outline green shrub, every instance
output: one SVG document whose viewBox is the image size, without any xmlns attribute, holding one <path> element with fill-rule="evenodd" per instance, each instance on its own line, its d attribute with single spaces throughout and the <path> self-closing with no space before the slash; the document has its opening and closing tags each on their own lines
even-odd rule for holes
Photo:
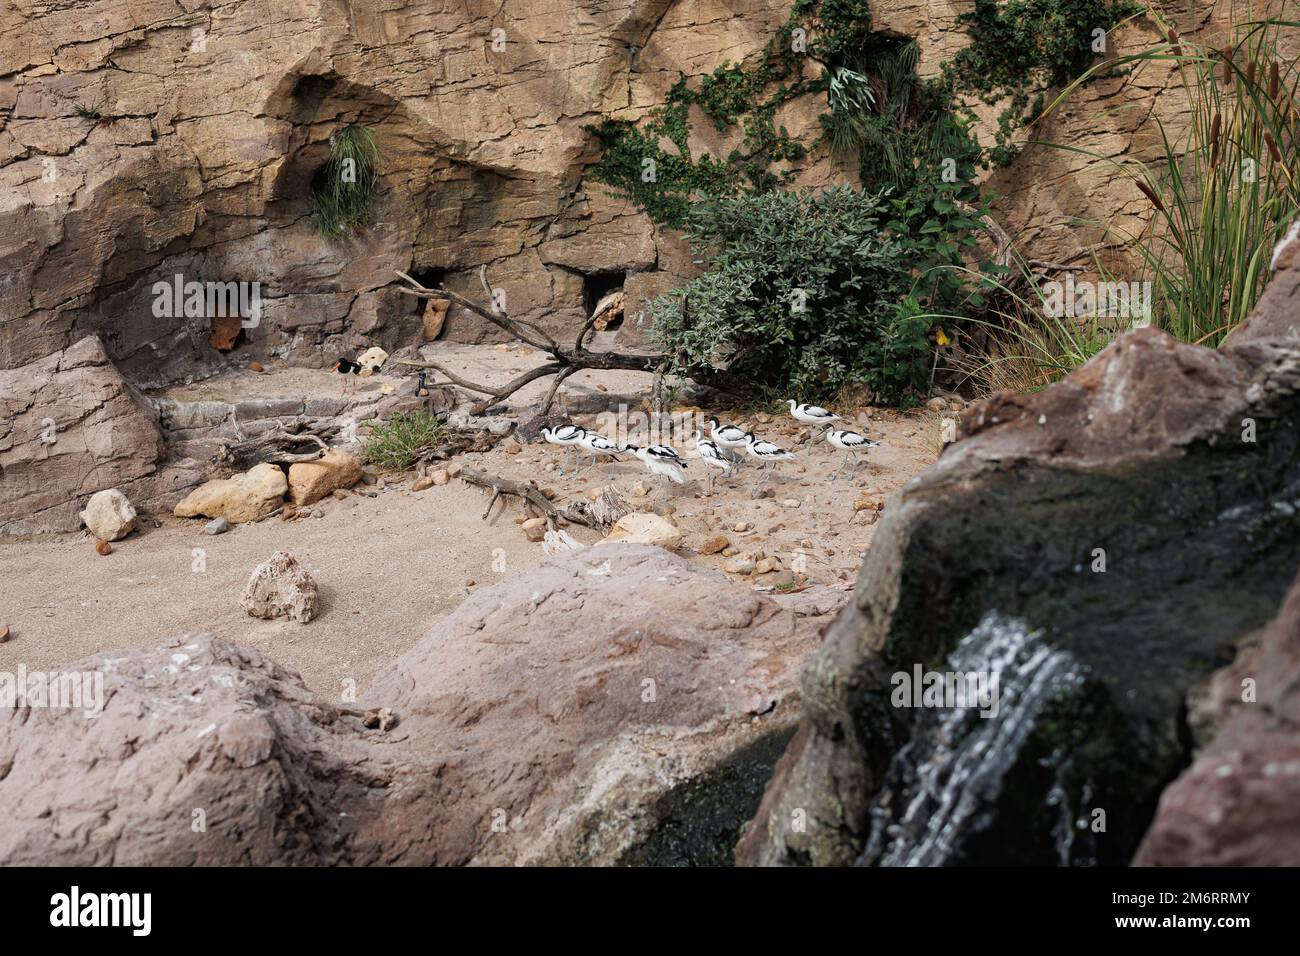
<svg viewBox="0 0 1300 956">
<path fill-rule="evenodd" d="M 415 463 L 425 451 L 445 442 L 448 434 L 448 427 L 427 411 L 394 414 L 388 421 L 363 423 L 370 432 L 363 441 L 367 460 L 382 467 L 398 470 L 404 469 Z"/>
<path fill-rule="evenodd" d="M 378 152 L 371 129 L 353 124 L 332 136 L 330 158 L 318 173 L 312 185 L 311 206 L 319 231 L 327 237 L 339 237 L 368 221 L 379 189 Z"/>
<path fill-rule="evenodd" d="M 724 367 L 731 378 L 762 388 L 786 388 L 792 397 L 825 399 L 828 394 L 850 385 L 867 385 L 885 402 L 905 401 L 911 391 L 925 388 L 928 371 L 930 324 L 912 295 L 914 279 L 908 245 L 884 227 L 891 210 L 885 197 L 842 186 L 823 191 L 773 192 L 714 200 L 692 207 L 688 237 L 710 269 L 681 288 L 648 304 L 652 336 L 672 359 L 674 372 L 708 379 L 709 369 Z"/>
</svg>

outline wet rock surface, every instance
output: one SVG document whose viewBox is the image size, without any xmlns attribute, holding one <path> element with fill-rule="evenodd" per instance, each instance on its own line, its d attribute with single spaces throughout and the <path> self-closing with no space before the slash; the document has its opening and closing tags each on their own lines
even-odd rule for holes
<svg viewBox="0 0 1300 956">
<path fill-rule="evenodd" d="M 804 724 L 782 761 L 738 853 L 746 863 L 1123 863 L 1131 859 L 1164 785 L 1190 759 L 1180 717 L 1188 688 L 1231 659 L 1235 640 L 1270 619 L 1300 565 L 1300 443 L 1291 424 L 1300 410 L 1300 348 L 1270 341 L 1215 352 L 1178 344 L 1159 331 L 1143 330 L 1123 336 L 1086 367 L 1037 396 L 1001 394 L 974 406 L 963 415 L 963 437 L 888 506 L 860 575 L 854 605 L 840 614 L 803 676 Z M 891 706 L 895 674 L 925 671 L 1023 670 L 996 722 L 970 716 L 943 730 L 952 710 Z M 981 773 L 998 768 L 988 779 L 956 773 L 965 742 L 973 746 L 986 743 Z M 1107 810 L 1106 837 L 1096 840 L 1089 826 L 1094 808 Z M 1055 682 L 1031 692 L 1031 673 Z M 791 827 L 796 808 L 808 819 L 802 832 Z"/>
</svg>

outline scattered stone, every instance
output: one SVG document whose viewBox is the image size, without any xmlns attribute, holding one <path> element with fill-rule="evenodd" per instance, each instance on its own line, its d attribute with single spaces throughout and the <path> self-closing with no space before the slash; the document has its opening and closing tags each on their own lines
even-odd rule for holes
<svg viewBox="0 0 1300 956">
<path fill-rule="evenodd" d="M 622 541 L 635 544 L 650 544 L 670 550 L 674 549 L 681 543 L 682 533 L 674 524 L 664 517 L 646 512 L 635 512 L 624 516 L 615 523 L 607 540 Z"/>
<path fill-rule="evenodd" d="M 433 477 L 430 475 L 417 479 L 412 486 L 412 490 L 418 492 L 426 490 L 435 484 Z"/>
<path fill-rule="evenodd" d="M 286 504 L 280 511 L 280 519 L 283 521 L 293 520 L 298 514 L 298 510 L 296 506 L 292 504 Z"/>
<path fill-rule="evenodd" d="M 717 535 L 710 538 L 703 542 L 698 549 L 700 554 L 707 555 L 716 554 L 723 551 L 728 548 L 729 542 L 727 538 L 721 535 Z"/>
<path fill-rule="evenodd" d="M 639 481 L 632 487 L 632 494 L 635 496 L 642 497 L 646 496 L 650 493 L 650 489 L 644 481 Z"/>
<path fill-rule="evenodd" d="M 541 518 L 542 522 L 540 525 L 524 528 L 524 533 L 527 540 L 533 543 L 539 543 L 544 541 L 547 529 L 545 520 Z"/>
<path fill-rule="evenodd" d="M 318 590 L 314 581 L 292 554 L 286 551 L 277 551 L 268 561 L 254 569 L 243 592 L 241 605 L 249 615 L 267 620 L 283 616 L 305 624 L 316 616 L 318 607 Z"/>
<path fill-rule="evenodd" d="M 744 522 L 739 522 L 734 525 L 733 530 L 737 533 L 742 533 L 748 530 L 750 526 Z"/>
<path fill-rule="evenodd" d="M 450 476 L 447 470 L 443 469 L 438 469 L 431 473 L 431 478 L 434 485 L 441 486 L 448 484 L 450 480 Z"/>
<path fill-rule="evenodd" d="M 319 509 L 312 509 L 311 514 L 312 518 L 321 518 L 324 516 L 324 512 Z"/>
<path fill-rule="evenodd" d="M 228 519 L 223 516 L 212 520 L 206 524 L 204 529 L 205 534 L 214 536 L 222 534 L 229 530 L 230 526 Z"/>
<path fill-rule="evenodd" d="M 5 643 L 11 639 L 11 630 L 8 625 L 0 626 L 0 643 Z"/>
<path fill-rule="evenodd" d="M 869 494 L 865 494 L 858 497 L 855 501 L 853 507 L 855 513 L 870 509 L 874 510 L 877 506 L 877 501 Z"/>
<path fill-rule="evenodd" d="M 743 575 L 752 573 L 756 567 L 756 563 L 752 555 L 748 553 L 742 553 L 728 560 L 724 565 L 724 570 L 730 573 Z"/>
<path fill-rule="evenodd" d="M 250 371 L 260 373 L 264 372 L 264 367 L 260 363 L 256 362 L 251 362 L 248 367 Z"/>
<path fill-rule="evenodd" d="M 521 527 L 526 531 L 538 527 L 545 527 L 547 523 L 545 517 L 533 517 L 525 520 L 521 523 Z"/>
<path fill-rule="evenodd" d="M 120 540 L 137 527 L 137 513 L 124 493 L 116 489 L 101 490 L 90 497 L 84 510 L 80 512 L 81 521 L 97 538 L 107 541 Z"/>
<path fill-rule="evenodd" d="M 337 489 L 350 487 L 358 481 L 367 479 L 361 463 L 355 456 L 338 449 L 330 449 L 320 458 L 314 461 L 293 463 L 289 468 L 288 483 L 290 499 L 297 505 L 309 505 L 327 496 Z M 376 483 L 376 479 L 370 477 L 366 484 Z"/>
<path fill-rule="evenodd" d="M 733 546 L 729 546 L 721 552 L 724 557 L 730 557 L 735 555 L 739 553 L 739 550 Z"/>
<path fill-rule="evenodd" d="M 190 493 L 175 506 L 174 513 L 177 517 L 191 517 L 204 516 L 210 518 L 225 517 L 233 524 L 255 521 L 268 516 L 280 506 L 288 486 L 284 471 L 270 463 L 262 463 L 243 473 L 227 478 L 208 481 Z"/>
<path fill-rule="evenodd" d="M 450 478 L 456 478 L 461 473 L 463 466 L 459 461 L 450 463 L 447 467 L 447 473 Z"/>
<path fill-rule="evenodd" d="M 517 455 L 523 450 L 521 445 L 511 442 L 509 442 L 504 445 L 504 452 L 509 455 Z M 553 463 L 548 463 L 546 470 L 550 471 L 555 467 Z"/>
<path fill-rule="evenodd" d="M 754 572 L 757 574 L 767 574 L 779 569 L 780 565 L 777 559 L 769 557 L 765 557 L 755 562 Z"/>
<path fill-rule="evenodd" d="M 762 424 L 770 424 L 773 420 L 771 414 L 760 412 L 755 415 L 755 420 Z"/>
<path fill-rule="evenodd" d="M 801 507 L 801 502 L 796 499 L 786 499 L 782 501 L 782 506 L 788 509 L 796 509 Z"/>
<path fill-rule="evenodd" d="M 333 491 L 333 496 L 335 499 L 343 501 L 348 499 L 350 495 L 348 491 L 341 489 L 337 489 Z M 420 490 L 417 486 L 416 490 Z"/>
<path fill-rule="evenodd" d="M 945 399 L 936 396 L 930 399 L 926 403 L 926 407 L 933 411 L 947 411 L 949 403 Z"/>
<path fill-rule="evenodd" d="M 106 556 L 112 553 L 113 549 L 109 542 L 102 540 L 98 540 L 95 547 L 97 553 L 102 556 Z"/>
</svg>

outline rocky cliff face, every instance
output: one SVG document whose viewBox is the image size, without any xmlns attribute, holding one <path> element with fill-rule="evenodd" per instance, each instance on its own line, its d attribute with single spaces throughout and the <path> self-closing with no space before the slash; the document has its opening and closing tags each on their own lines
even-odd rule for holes
<svg viewBox="0 0 1300 956">
<path fill-rule="evenodd" d="M 734 5 L 718 0 L 638 0 L 630 5 L 581 0 L 497 4 L 241 2 L 222 5 L 16 0 L 0 12 L 0 246 L 0 369 L 26 365 L 94 333 L 130 382 L 143 387 L 205 374 L 221 364 L 202 319 L 155 315 L 153 283 L 175 279 L 260 282 L 265 309 L 257 327 L 244 329 L 241 356 L 281 355 L 300 365 L 371 344 L 402 344 L 420 327 L 412 301 L 385 288 L 398 267 L 476 293 L 476 267 L 489 264 L 512 314 L 563 327 L 586 315 L 592 293 L 622 280 L 633 317 L 646 297 L 671 287 L 692 268 L 684 244 L 585 178 L 597 148 L 585 126 L 605 115 L 634 119 L 663 102 L 671 84 L 759 54 L 789 13 L 787 0 Z M 1144 213 L 1136 191 L 1118 186 L 1108 165 L 1058 151 L 1036 150 L 993 180 L 1009 230 L 1026 228 L 1036 256 L 1064 259 L 1098 237 L 1077 235 L 1069 220 L 1098 220 L 1135 228 Z M 383 197 L 370 228 L 344 242 L 316 235 L 307 206 L 311 180 L 327 159 L 330 136 L 353 122 L 373 127 L 382 155 Z M 1138 155 L 1151 145 L 1131 140 L 1166 83 L 1146 74 L 1097 83 L 1037 136 Z M 966 41 L 953 24 L 964 3 L 926 0 L 875 5 L 875 29 L 917 38 L 927 73 Z M 825 105 L 819 93 L 786 104 L 779 119 L 796 139 L 812 143 Z M 823 147 L 801 163 L 796 185 L 818 185 L 853 177 L 850 164 L 836 163 Z M 485 325 L 453 308 L 446 335 L 466 341 L 488 334 Z M 1124 27 L 1112 42 L 1121 49 L 1154 41 L 1150 26 Z M 1221 25 L 1231 10 L 1183 16 L 1184 32 Z M 729 146 L 700 121 L 692 146 L 724 155 Z M 1181 106 L 1171 99 L 1160 109 L 1175 119 Z"/>
<path fill-rule="evenodd" d="M 1164 785 L 1191 759 L 1192 731 L 1185 716 L 1188 694 L 1232 658 L 1238 644 L 1274 617 L 1300 566 L 1300 447 L 1292 424 L 1300 410 L 1300 347 L 1291 338 L 1247 338 L 1217 351 L 1182 344 L 1147 328 L 1122 336 L 1090 363 L 1042 394 L 1000 394 L 965 411 L 962 438 L 889 505 L 860 575 L 855 603 L 841 614 L 802 677 L 806 716 L 738 853 L 744 863 L 883 864 L 1126 864 L 1136 851 Z M 1144 860 L 1244 860 L 1249 853 L 1239 833 L 1222 857 L 1187 847 L 1188 814 L 1224 807 L 1224 796 L 1196 790 L 1209 771 L 1194 769 L 1165 800 L 1161 827 L 1146 843 Z M 921 672 L 1001 674 L 1001 706 L 991 720 L 942 698 L 926 709 L 901 706 L 894 696 L 900 676 Z M 1291 665 L 1263 667 L 1248 671 L 1260 684 L 1257 707 L 1246 705 L 1258 732 L 1282 741 Z M 1272 827 L 1286 819 L 1262 786 L 1246 797 Z M 1293 607 L 1274 626 L 1269 644 L 1274 659 L 1292 653 L 1278 633 L 1292 627 Z M 1214 744 L 1202 764 L 1230 758 L 1227 741 Z M 1289 743 L 1275 749 L 1274 775 L 1291 760 Z"/>
</svg>

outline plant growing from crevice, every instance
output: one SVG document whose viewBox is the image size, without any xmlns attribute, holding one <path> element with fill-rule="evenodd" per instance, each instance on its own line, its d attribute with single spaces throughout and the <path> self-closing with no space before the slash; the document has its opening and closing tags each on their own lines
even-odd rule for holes
<svg viewBox="0 0 1300 956">
<path fill-rule="evenodd" d="M 330 158 L 314 177 L 310 197 L 311 210 L 321 234 L 330 238 L 339 238 L 369 221 L 379 190 L 379 154 L 372 131 L 364 125 L 351 125 L 335 133 L 330 139 Z"/>
<path fill-rule="evenodd" d="M 367 460 L 384 468 L 402 470 L 415 463 L 424 452 L 446 441 L 450 432 L 446 424 L 427 411 L 419 410 L 408 413 L 397 413 L 386 421 L 365 422 L 368 433 L 363 440 Z"/>
<path fill-rule="evenodd" d="M 97 107 L 86 105 L 78 102 L 74 104 L 74 114 L 80 118 L 98 121 L 102 118 L 101 110 Z"/>
</svg>

